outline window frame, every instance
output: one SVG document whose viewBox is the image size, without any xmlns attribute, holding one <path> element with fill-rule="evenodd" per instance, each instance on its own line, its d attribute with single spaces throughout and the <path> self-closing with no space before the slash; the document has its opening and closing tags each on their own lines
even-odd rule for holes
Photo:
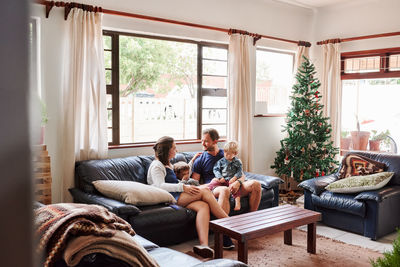
<svg viewBox="0 0 400 267">
<path fill-rule="evenodd" d="M 111 51 L 111 68 L 105 68 L 105 70 L 111 70 L 111 84 L 107 85 L 106 86 L 107 95 L 111 95 L 112 101 L 112 107 L 106 110 L 112 110 L 112 127 L 107 128 L 112 128 L 112 142 L 108 143 L 109 148 L 142 147 L 151 146 L 155 141 L 126 143 L 122 144 L 120 142 L 120 119 L 119 96 L 119 35 L 169 41 L 196 44 L 197 46 L 197 139 L 192 139 L 176 140 L 177 143 L 185 144 L 198 143 L 201 138 L 202 126 L 203 126 L 202 113 L 202 96 L 222 96 L 227 97 L 227 88 L 202 88 L 202 81 L 203 76 L 211 76 L 203 74 L 203 47 L 220 48 L 228 50 L 228 44 L 199 41 L 169 37 L 133 33 L 107 30 L 103 30 L 103 36 L 111 36 L 111 49 L 109 50 L 104 49 L 104 51 Z M 226 125 L 228 124 L 227 120 L 226 123 L 220 123 Z M 228 73 L 224 77 L 228 78 Z M 228 65 L 228 56 L 226 61 Z M 219 123 L 213 123 L 214 125 Z M 221 139 L 222 142 L 225 139 Z"/>
<path fill-rule="evenodd" d="M 294 51 L 284 51 L 276 49 L 261 47 L 257 47 L 256 50 L 262 51 L 275 53 L 291 55 L 292 57 L 292 73 L 294 72 L 295 60 L 296 52 Z M 285 117 L 288 115 L 285 113 L 262 113 L 260 114 L 254 114 L 253 118 L 254 117 Z M 256 73 L 255 90 L 255 95 L 257 92 L 257 75 Z M 255 97 L 254 100 L 254 106 L 256 102 L 256 101 Z M 257 64 L 256 67 L 257 69 Z M 290 91 L 289 94 L 290 96 Z"/>
<path fill-rule="evenodd" d="M 400 55 L 400 47 L 391 48 L 370 50 L 346 52 L 341 53 L 341 80 L 369 79 L 390 78 L 400 78 L 400 71 L 389 71 L 389 61 L 388 59 L 390 55 Z M 353 58 L 361 58 L 372 57 L 375 56 L 380 56 L 380 63 L 379 72 L 350 73 L 345 73 L 345 60 Z"/>
</svg>

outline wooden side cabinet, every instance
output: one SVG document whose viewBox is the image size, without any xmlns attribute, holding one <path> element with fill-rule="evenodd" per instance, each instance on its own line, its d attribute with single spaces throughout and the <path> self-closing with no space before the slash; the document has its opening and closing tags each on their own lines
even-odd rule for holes
<svg viewBox="0 0 400 267">
<path fill-rule="evenodd" d="M 34 148 L 33 162 L 34 182 L 34 195 L 36 200 L 44 204 L 51 204 L 51 186 L 52 182 L 50 166 L 50 158 L 47 150 L 46 145 L 35 145 Z"/>
</svg>

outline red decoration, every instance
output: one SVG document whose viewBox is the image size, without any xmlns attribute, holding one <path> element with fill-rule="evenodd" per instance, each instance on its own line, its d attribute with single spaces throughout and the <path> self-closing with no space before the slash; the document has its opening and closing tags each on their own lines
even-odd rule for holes
<svg viewBox="0 0 400 267">
<path fill-rule="evenodd" d="M 318 177 L 319 177 L 319 172 L 317 170 L 315 176 Z"/>
<path fill-rule="evenodd" d="M 323 170 L 321 173 L 321 176 L 325 176 L 325 172 Z"/>
</svg>

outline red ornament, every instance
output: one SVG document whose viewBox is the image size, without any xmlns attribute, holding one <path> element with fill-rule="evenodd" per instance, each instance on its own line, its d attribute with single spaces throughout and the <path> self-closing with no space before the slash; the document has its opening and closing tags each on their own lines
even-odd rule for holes
<svg viewBox="0 0 400 267">
<path fill-rule="evenodd" d="M 286 156 L 285 160 L 288 160 L 288 156 Z"/>
<path fill-rule="evenodd" d="M 317 171 L 315 175 L 317 177 L 319 177 L 319 172 Z"/>
<path fill-rule="evenodd" d="M 325 172 L 323 170 L 321 173 L 321 176 L 325 176 Z"/>
</svg>

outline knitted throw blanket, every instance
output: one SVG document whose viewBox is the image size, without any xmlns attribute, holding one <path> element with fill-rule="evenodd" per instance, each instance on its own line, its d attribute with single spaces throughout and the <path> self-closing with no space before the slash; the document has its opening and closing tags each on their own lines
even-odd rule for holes
<svg viewBox="0 0 400 267">
<path fill-rule="evenodd" d="M 131 235 L 136 234 L 129 223 L 112 213 L 102 206 L 70 203 L 62 203 L 58 204 L 48 205 L 35 210 L 35 233 L 39 242 L 36 252 L 41 256 L 45 256 L 43 267 L 52 266 L 56 260 L 60 258 L 65 247 L 69 237 L 75 236 L 90 235 L 106 237 L 113 237 L 118 229 L 126 232 Z"/>
</svg>

